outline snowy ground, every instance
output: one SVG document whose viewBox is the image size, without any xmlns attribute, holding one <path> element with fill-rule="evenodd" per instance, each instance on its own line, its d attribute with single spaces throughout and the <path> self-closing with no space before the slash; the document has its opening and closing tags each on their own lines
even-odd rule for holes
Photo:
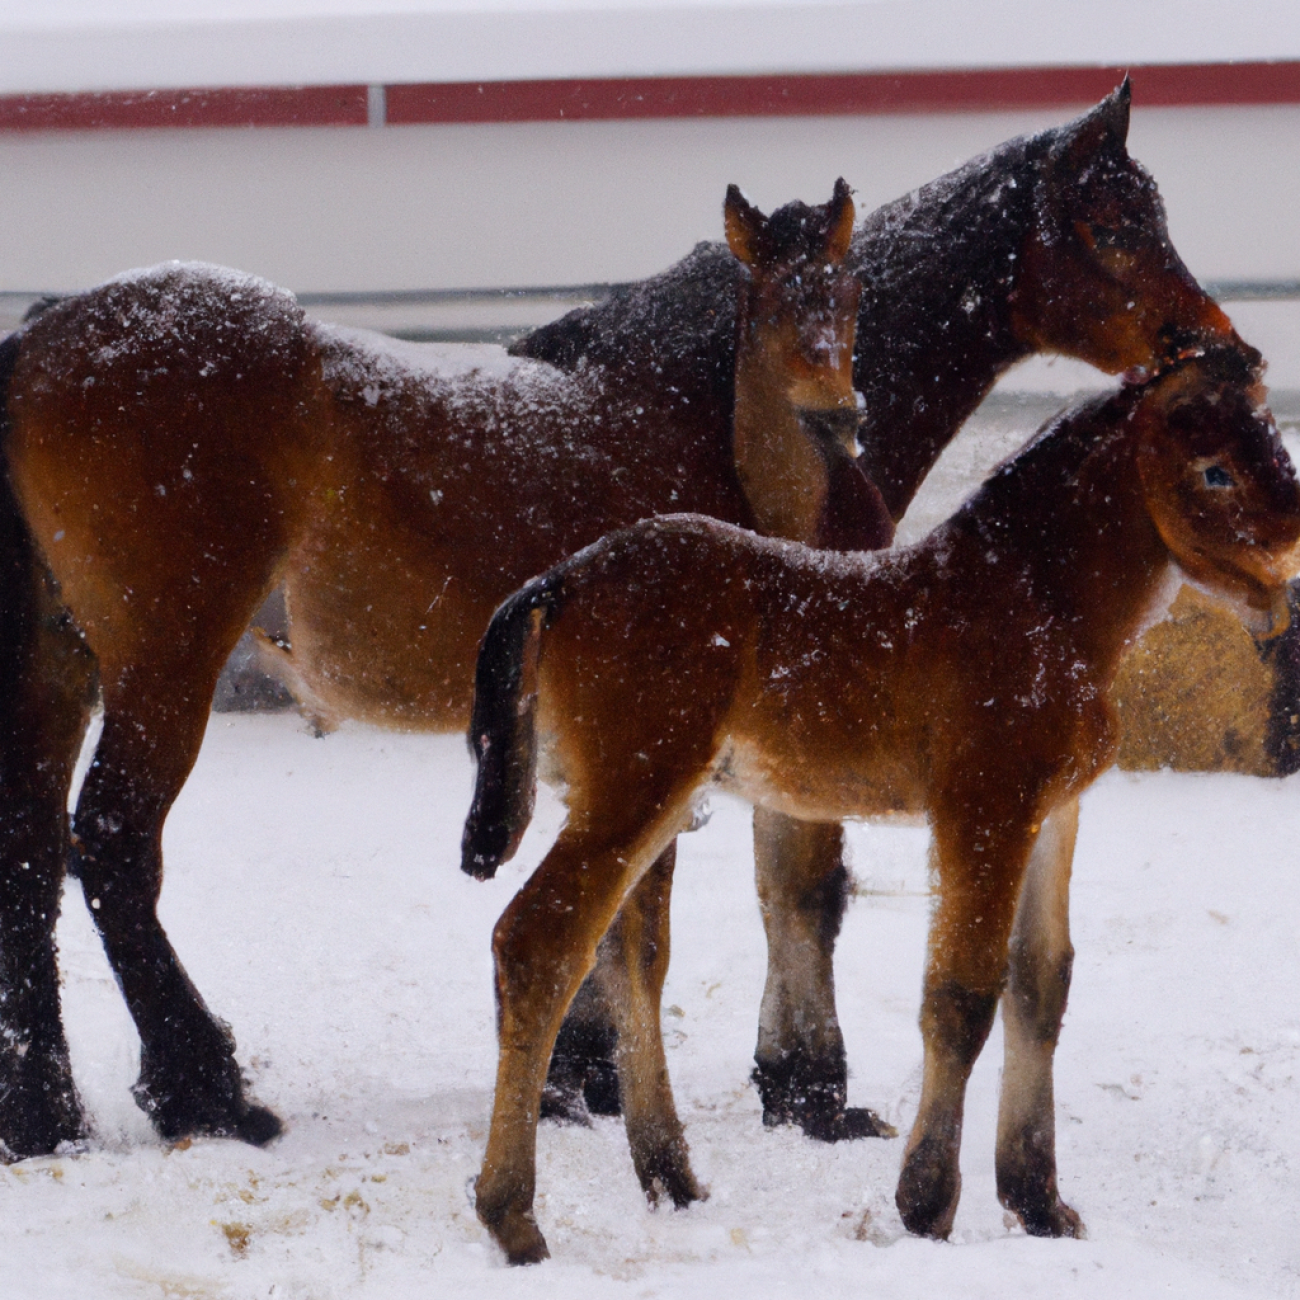
<svg viewBox="0 0 1300 1300">
<path fill-rule="evenodd" d="M 743 807 L 718 801 L 709 825 L 684 839 L 674 906 L 674 962 L 664 1005 L 670 1063 L 696 1166 L 713 1196 L 687 1213 L 649 1212 L 638 1194 L 619 1123 L 601 1120 L 592 1131 L 543 1129 L 537 1209 L 555 1258 L 541 1269 L 508 1271 L 474 1219 L 465 1188 L 482 1155 L 494 1058 L 487 938 L 493 921 L 557 826 L 557 808 L 545 803 L 518 861 L 485 886 L 460 875 L 456 850 L 471 772 L 460 741 L 350 730 L 316 741 L 285 715 L 214 718 L 199 764 L 168 825 L 164 919 L 199 988 L 235 1029 L 258 1095 L 288 1120 L 288 1134 L 267 1152 L 215 1140 L 166 1150 L 130 1101 L 136 1042 L 78 896 L 69 898 L 60 931 L 73 1062 L 98 1133 L 83 1151 L 0 1169 L 1 1294 L 28 1297 L 379 1297 L 452 1296 L 779 1297 L 1218 1297 L 1300 1295 L 1300 1008 L 1300 893 L 1295 878 L 1300 785 L 1221 776 L 1106 775 L 1086 798 L 1074 896 L 1077 975 L 1058 1065 L 1058 1128 L 1063 1190 L 1089 1225 L 1087 1242 L 1037 1242 L 1007 1224 L 993 1194 L 992 1147 L 999 1041 L 991 1041 L 970 1088 L 962 1207 L 949 1245 L 906 1238 L 891 1202 L 901 1142 L 821 1146 L 788 1131 L 763 1131 L 748 1074 L 764 961 Z M 839 994 L 853 1069 L 851 1096 L 907 1127 L 919 1090 L 918 998 L 926 919 L 924 831 L 859 827 L 851 840 L 859 888 L 840 943 Z"/>
</svg>

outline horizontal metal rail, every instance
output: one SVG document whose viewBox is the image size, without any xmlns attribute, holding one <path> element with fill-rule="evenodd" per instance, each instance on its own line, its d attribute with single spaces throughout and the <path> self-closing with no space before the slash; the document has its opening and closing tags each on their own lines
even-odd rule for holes
<svg viewBox="0 0 1300 1300">
<path fill-rule="evenodd" d="M 343 325 L 367 328 L 412 341 L 468 342 L 507 342 L 579 306 L 603 301 L 625 285 L 618 283 L 584 283 L 575 285 L 357 291 L 319 291 L 298 293 L 298 301 L 311 315 Z M 1206 281 L 1205 288 L 1221 302 L 1300 302 L 1300 278 L 1279 279 L 1229 279 Z M 0 329 L 15 329 L 32 306 L 62 294 L 0 290 Z"/>
</svg>

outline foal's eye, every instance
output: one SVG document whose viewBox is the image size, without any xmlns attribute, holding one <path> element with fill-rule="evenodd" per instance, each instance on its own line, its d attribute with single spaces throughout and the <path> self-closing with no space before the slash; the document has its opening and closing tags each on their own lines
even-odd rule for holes
<svg viewBox="0 0 1300 1300">
<path fill-rule="evenodd" d="M 1219 464 L 1211 464 L 1203 469 L 1203 478 L 1206 488 L 1231 488 L 1235 486 L 1236 482 L 1232 475 Z"/>
</svg>

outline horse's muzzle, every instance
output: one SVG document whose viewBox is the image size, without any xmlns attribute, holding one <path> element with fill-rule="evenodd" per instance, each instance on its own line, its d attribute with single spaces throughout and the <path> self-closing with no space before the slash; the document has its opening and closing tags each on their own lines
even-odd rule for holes
<svg viewBox="0 0 1300 1300">
<path fill-rule="evenodd" d="M 845 406 L 830 408 L 798 408 L 798 418 L 801 426 L 825 457 L 843 454 L 855 459 L 860 451 L 857 435 L 864 419 L 864 412 L 856 407 Z"/>
</svg>

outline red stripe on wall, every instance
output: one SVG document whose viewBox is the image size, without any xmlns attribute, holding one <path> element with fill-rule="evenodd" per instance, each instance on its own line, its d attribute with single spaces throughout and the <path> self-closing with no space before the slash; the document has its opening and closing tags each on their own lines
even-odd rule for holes
<svg viewBox="0 0 1300 1300">
<path fill-rule="evenodd" d="M 386 88 L 386 124 L 476 123 L 700 117 L 803 116 L 977 111 L 1061 107 L 1090 103 L 1114 88 L 1126 71 L 1119 67 L 1062 67 L 848 74 L 599 79 L 391 85 Z M 366 86 L 344 86 L 217 89 L 0 96 L 0 130 L 71 130 L 182 127 L 283 126 L 359 126 L 368 123 Z M 1300 62 L 1232 64 L 1150 65 L 1131 68 L 1135 106 L 1300 104 Z"/>
<path fill-rule="evenodd" d="M 1077 105 L 1097 100 L 1118 85 L 1125 68 L 1040 68 L 862 74 L 630 79 L 395 85 L 387 90 L 387 119 L 390 124 L 415 123 L 749 116 L 802 116 L 971 111 Z M 1300 63 L 1254 63 L 1250 64 L 1146 66 L 1131 69 L 1136 106 L 1300 103 Z"/>
<path fill-rule="evenodd" d="M 186 127 L 313 126 L 365 125 L 367 121 L 367 88 L 363 86 L 321 86 L 307 87 L 237 88 L 0 96 L 0 130 L 34 131 Z"/>
</svg>

